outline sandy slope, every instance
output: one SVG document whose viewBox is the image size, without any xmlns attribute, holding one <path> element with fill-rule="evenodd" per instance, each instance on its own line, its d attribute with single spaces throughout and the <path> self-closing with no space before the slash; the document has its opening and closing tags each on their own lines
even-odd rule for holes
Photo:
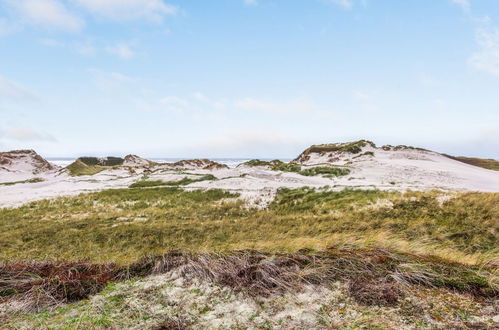
<svg viewBox="0 0 499 330">
<path fill-rule="evenodd" d="M 305 166 L 315 166 L 325 163 L 349 168 L 352 172 L 346 176 L 331 179 L 320 176 L 303 176 L 296 173 L 273 171 L 265 167 L 249 167 L 244 165 L 233 168 L 200 169 L 191 163 L 184 170 L 176 166 L 164 164 L 145 166 L 128 166 L 107 170 L 91 176 L 70 176 L 66 170 L 45 167 L 41 170 L 32 167 L 32 161 L 29 157 L 17 160 L 6 169 L 0 169 L 0 207 L 18 205 L 30 201 L 114 188 L 124 188 L 141 179 L 147 174 L 148 180 L 176 181 L 186 177 L 196 178 L 206 174 L 213 174 L 219 180 L 196 182 L 189 185 L 185 189 L 202 189 L 219 188 L 241 193 L 242 198 L 246 199 L 249 205 L 264 206 L 272 199 L 276 190 L 281 187 L 296 188 L 305 186 L 316 187 L 328 186 L 332 189 L 339 190 L 347 187 L 365 189 L 404 190 L 410 189 L 417 190 L 439 189 L 448 190 L 464 190 L 494 192 L 499 192 L 499 172 L 480 168 L 457 161 L 434 152 L 410 148 L 386 150 L 368 144 L 358 153 L 339 152 L 321 153 L 312 153 L 305 159 L 297 159 L 296 162 Z M 44 182 L 32 183 L 20 183 L 13 185 L 1 185 L 1 183 L 25 180 L 34 177 L 43 178 Z"/>
</svg>

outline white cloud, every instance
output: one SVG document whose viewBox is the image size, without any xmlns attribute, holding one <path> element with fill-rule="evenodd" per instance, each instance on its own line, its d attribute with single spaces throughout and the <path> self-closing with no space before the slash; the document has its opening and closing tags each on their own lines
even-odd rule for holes
<svg viewBox="0 0 499 330">
<path fill-rule="evenodd" d="M 63 47 L 66 45 L 62 42 L 54 39 L 47 38 L 43 38 L 45 39 L 40 39 L 39 42 L 41 44 L 48 47 Z"/>
<path fill-rule="evenodd" d="M 244 0 L 244 4 L 247 5 L 256 5 L 258 4 L 257 0 Z"/>
<path fill-rule="evenodd" d="M 115 45 L 106 47 L 106 51 L 111 54 L 113 54 L 123 59 L 128 59 L 132 58 L 135 54 L 135 52 L 130 44 L 122 42 L 116 44 Z"/>
<path fill-rule="evenodd" d="M 160 0 L 72 0 L 77 4 L 83 8 L 96 15 L 106 18 L 119 21 L 124 20 L 129 20 L 144 19 L 156 22 L 161 22 L 166 15 L 173 15 L 177 13 L 177 8 Z"/>
<path fill-rule="evenodd" d="M 282 132 L 277 129 L 269 129 L 265 130 L 259 129 L 255 130 L 251 129 L 239 129 L 237 130 L 229 130 L 220 132 L 219 134 L 208 139 L 199 140 L 192 144 L 182 148 L 181 152 L 191 154 L 197 157 L 258 157 L 268 158 L 269 157 L 283 157 L 295 154 L 304 146 L 302 140 L 295 136 L 291 136 Z"/>
<path fill-rule="evenodd" d="M 253 98 L 243 98 L 234 102 L 234 105 L 238 108 L 246 110 L 257 111 L 271 113 L 304 113 L 309 111 L 313 109 L 314 105 L 310 103 L 305 100 L 297 100 L 289 102 L 275 102 L 264 100 L 257 99 Z"/>
<path fill-rule="evenodd" d="M 463 11 L 468 12 L 470 11 L 470 4 L 469 0 L 452 0 L 453 3 L 461 7 Z"/>
<path fill-rule="evenodd" d="M 107 93 L 123 93 L 126 87 L 135 81 L 136 79 L 121 73 L 115 72 L 107 72 L 96 69 L 89 69 L 88 71 L 93 77 L 95 86 L 101 91 Z"/>
<path fill-rule="evenodd" d="M 97 54 L 97 49 L 95 46 L 88 42 L 79 42 L 81 43 L 76 43 L 74 46 L 77 52 L 82 55 L 87 56 L 93 56 Z"/>
<path fill-rule="evenodd" d="M 27 127 L 14 127 L 10 128 L 0 131 L 0 136 L 7 139 L 21 141 L 44 141 L 55 142 L 56 140 L 52 135 L 45 133 L 39 132 Z"/>
<path fill-rule="evenodd" d="M 360 101 L 366 101 L 370 99 L 371 95 L 368 93 L 360 91 L 355 91 L 353 94 L 354 98 Z"/>
<path fill-rule="evenodd" d="M 6 19 L 0 18 L 0 37 L 2 37 L 10 34 L 17 29 L 8 21 Z"/>
<path fill-rule="evenodd" d="M 325 0 L 326 2 L 337 5 L 345 9 L 351 9 L 353 6 L 353 2 L 350 0 Z"/>
<path fill-rule="evenodd" d="M 81 30 L 85 24 L 83 20 L 71 12 L 58 0 L 3 0 L 7 5 L 21 15 L 21 20 L 27 23 L 61 30 L 69 32 L 73 32 Z"/>
<path fill-rule="evenodd" d="M 0 76 L 0 102 L 4 100 L 20 102 L 21 101 L 34 101 L 38 99 L 35 93 L 34 93 L 25 87 L 13 81 L 9 80 L 4 77 Z"/>
<path fill-rule="evenodd" d="M 482 30 L 477 31 L 477 42 L 480 47 L 480 50 L 476 52 L 469 58 L 468 63 L 473 67 L 478 70 L 494 75 L 499 76 L 499 29 L 489 30 L 490 31 Z"/>
</svg>

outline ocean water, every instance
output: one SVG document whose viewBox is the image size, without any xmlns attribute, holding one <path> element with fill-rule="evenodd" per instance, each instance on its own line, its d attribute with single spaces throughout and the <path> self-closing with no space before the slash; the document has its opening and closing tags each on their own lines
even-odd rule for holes
<svg viewBox="0 0 499 330">
<path fill-rule="evenodd" d="M 250 160 L 253 158 L 211 158 L 211 160 L 228 166 L 231 168 L 233 168 L 240 164 Z M 60 158 L 47 158 L 48 161 L 56 165 L 63 167 L 67 166 L 76 160 L 76 158 L 66 158 L 62 157 Z M 187 158 L 146 158 L 159 163 L 166 162 L 170 163 L 182 160 Z M 280 159 L 283 161 L 288 161 L 291 159 Z M 261 158 L 261 160 L 270 160 L 272 159 L 267 159 Z"/>
</svg>

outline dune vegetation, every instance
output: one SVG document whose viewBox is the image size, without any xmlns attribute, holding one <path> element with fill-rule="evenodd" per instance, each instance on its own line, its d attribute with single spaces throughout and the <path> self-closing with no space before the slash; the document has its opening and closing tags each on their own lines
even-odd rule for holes
<svg viewBox="0 0 499 330">
<path fill-rule="evenodd" d="M 281 189 L 267 209 L 248 209 L 236 194 L 219 190 L 185 191 L 177 187 L 160 187 L 145 184 L 131 189 L 118 189 L 34 202 L 15 208 L 0 208 L 0 318 L 12 327 L 87 328 L 125 327 L 166 328 L 179 329 L 212 324 L 214 315 L 235 327 L 296 327 L 303 323 L 294 317 L 281 317 L 293 305 L 292 316 L 309 302 L 318 305 L 310 324 L 328 327 L 356 324 L 365 327 L 381 324 L 383 328 L 396 328 L 404 322 L 426 327 L 471 324 L 491 325 L 491 317 L 484 314 L 499 293 L 498 265 L 499 193 L 389 192 L 373 190 Z M 307 292 L 308 302 L 298 292 Z M 244 303 L 244 311 L 233 308 Z"/>
<path fill-rule="evenodd" d="M 452 159 L 472 165 L 488 169 L 493 170 L 499 171 L 499 160 L 491 159 L 475 158 L 471 157 L 453 156 L 445 155 L 448 157 Z"/>
<path fill-rule="evenodd" d="M 300 164 L 282 162 L 281 160 L 264 161 L 256 159 L 244 163 L 244 165 L 252 167 L 259 166 L 269 167 L 268 168 L 274 171 L 291 172 L 306 176 L 314 176 L 321 175 L 325 177 L 333 177 L 344 176 L 350 174 L 350 169 L 343 167 L 330 165 L 324 166 L 319 166 L 307 167 L 299 165 Z"/>
</svg>

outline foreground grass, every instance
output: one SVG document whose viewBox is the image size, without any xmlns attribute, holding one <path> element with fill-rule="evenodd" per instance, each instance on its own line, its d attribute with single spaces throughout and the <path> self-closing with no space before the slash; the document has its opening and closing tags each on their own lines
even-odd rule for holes
<svg viewBox="0 0 499 330">
<path fill-rule="evenodd" d="M 494 327 L 494 302 L 498 295 L 498 259 L 499 193 L 394 192 L 347 190 L 336 192 L 306 188 L 281 190 L 266 210 L 246 209 L 234 194 L 220 190 L 184 191 L 177 187 L 144 186 L 143 188 L 111 190 L 71 197 L 34 202 L 17 208 L 0 209 L 0 321 L 7 328 L 105 329 L 110 327 L 159 329 L 214 328 L 367 328 L 398 329 L 414 324 L 418 328 L 439 328 Z"/>
<path fill-rule="evenodd" d="M 439 192 L 409 192 L 404 194 L 393 192 L 350 190 L 335 192 L 308 189 L 280 190 L 275 200 L 267 210 L 249 210 L 242 207 L 234 194 L 218 190 L 188 192 L 172 187 L 153 188 L 146 189 L 127 189 L 111 190 L 72 197 L 34 202 L 18 208 L 0 210 L 0 261 L 19 260 L 42 260 L 46 259 L 128 263 L 148 255 L 159 255 L 175 249 L 190 251 L 227 251 L 237 249 L 257 249 L 273 252 L 294 252 L 302 249 L 321 250 L 331 246 L 346 244 L 371 247 L 381 247 L 417 254 L 432 254 L 448 259 L 473 264 L 486 262 L 498 257 L 499 193 L 463 193 L 448 197 Z"/>
<path fill-rule="evenodd" d="M 17 263 L 0 266 L 0 278 L 10 278 L 0 282 L 5 303 L 0 298 L 0 320 L 6 310 L 10 320 L 6 324 L 13 328 L 123 328 L 136 327 L 154 329 L 195 328 L 290 328 L 345 327 L 356 323 L 359 328 L 377 326 L 384 329 L 398 329 L 404 324 L 432 325 L 449 327 L 467 325 L 484 328 L 493 323 L 491 316 L 484 312 L 497 295 L 497 283 L 489 283 L 488 279 L 491 275 L 487 270 L 450 263 L 436 258 L 420 257 L 374 249 L 343 248 L 328 249 L 322 253 L 276 254 L 265 254 L 255 251 L 232 252 L 228 254 L 192 254 L 173 252 L 160 257 L 143 259 L 126 266 L 79 263 Z M 104 288 L 103 292 L 90 297 Z"/>
</svg>

